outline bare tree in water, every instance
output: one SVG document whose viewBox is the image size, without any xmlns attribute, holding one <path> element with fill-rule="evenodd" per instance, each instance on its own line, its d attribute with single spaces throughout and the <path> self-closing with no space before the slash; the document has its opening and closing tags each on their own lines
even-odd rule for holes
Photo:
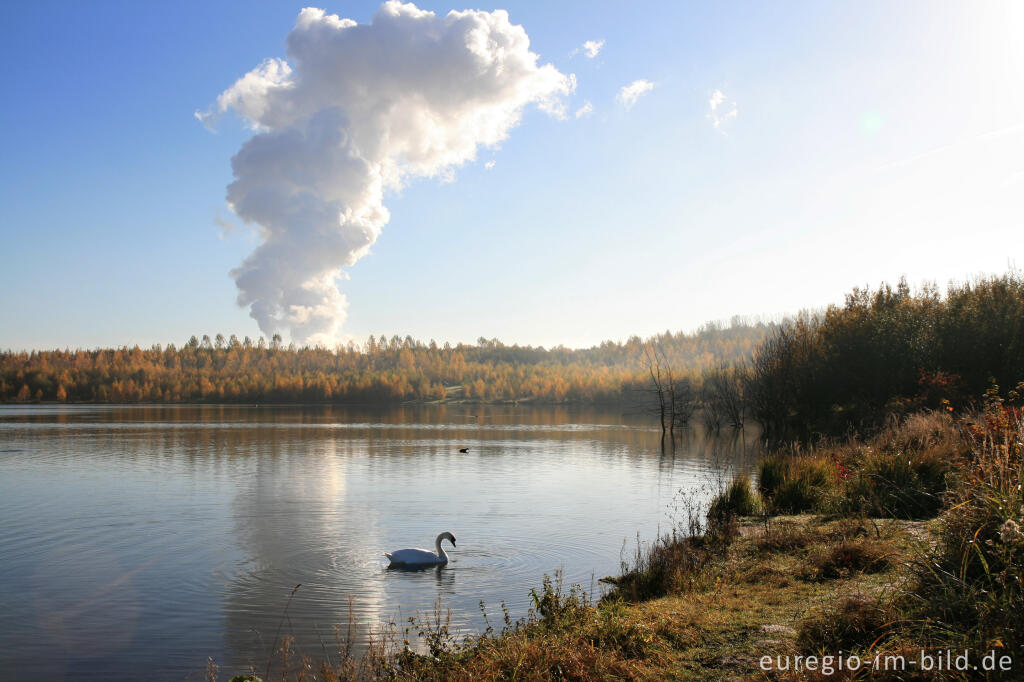
<svg viewBox="0 0 1024 682">
<path fill-rule="evenodd" d="M 698 397 L 697 390 L 691 378 L 686 376 L 680 376 L 678 372 L 672 368 L 662 347 L 654 342 L 648 341 L 642 347 L 643 361 L 651 380 L 649 392 L 655 397 L 654 413 L 658 416 L 661 427 L 663 440 L 667 432 L 673 440 L 676 426 L 685 426 L 691 418 L 695 409 Z"/>
<path fill-rule="evenodd" d="M 722 365 L 705 373 L 702 387 L 703 419 L 705 427 L 716 432 L 725 421 L 735 428 L 742 427 L 745 419 L 746 405 L 745 391 L 748 372 L 745 363 L 730 366 Z"/>
<path fill-rule="evenodd" d="M 654 409 L 659 417 L 663 441 L 667 430 L 672 429 L 674 432 L 674 421 L 671 406 L 671 393 L 672 389 L 671 372 L 664 351 L 649 340 L 643 344 L 642 350 L 644 363 L 648 370 L 651 380 L 651 387 L 649 391 L 656 399 L 657 403 Z"/>
</svg>

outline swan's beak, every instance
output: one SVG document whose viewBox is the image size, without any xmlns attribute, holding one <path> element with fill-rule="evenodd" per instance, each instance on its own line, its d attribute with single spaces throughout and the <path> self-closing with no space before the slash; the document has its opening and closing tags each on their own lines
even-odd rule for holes
<svg viewBox="0 0 1024 682">
<path fill-rule="evenodd" d="M 457 547 L 456 546 L 455 538 L 453 536 L 452 541 L 453 547 Z"/>
</svg>

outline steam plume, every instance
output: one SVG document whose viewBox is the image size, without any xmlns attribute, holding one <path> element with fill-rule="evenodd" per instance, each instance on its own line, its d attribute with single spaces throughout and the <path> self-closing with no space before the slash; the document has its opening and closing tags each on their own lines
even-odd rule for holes
<svg viewBox="0 0 1024 682">
<path fill-rule="evenodd" d="M 256 132 L 231 160 L 235 180 L 227 189 L 228 204 L 243 221 L 259 225 L 262 242 L 232 274 L 239 289 L 238 304 L 246 306 L 265 334 L 288 331 L 296 343 L 329 345 L 338 341 L 348 302 L 335 285 L 343 270 L 366 254 L 390 216 L 383 202 L 385 190 L 400 188 L 410 177 L 449 177 L 455 167 L 475 159 L 478 146 L 496 146 L 520 120 L 524 107 L 532 103 L 554 116 L 565 117 L 563 96 L 572 91 L 575 81 L 549 64 L 539 65 L 523 27 L 512 25 L 506 11 L 453 11 L 444 17 L 392 0 L 381 5 L 370 24 L 361 25 L 315 8 L 302 9 L 286 43 L 287 59 L 268 59 L 220 95 L 213 111 L 196 114 L 205 124 L 230 109 L 246 119 Z"/>
</svg>

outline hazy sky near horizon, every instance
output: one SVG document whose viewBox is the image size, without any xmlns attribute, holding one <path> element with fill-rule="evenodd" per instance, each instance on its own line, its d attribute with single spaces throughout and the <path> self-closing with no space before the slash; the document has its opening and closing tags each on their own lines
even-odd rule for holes
<svg viewBox="0 0 1024 682">
<path fill-rule="evenodd" d="M 337 284 L 349 307 L 340 333 L 361 341 L 372 333 L 461 342 L 496 336 L 507 343 L 582 346 L 742 315 L 775 315 L 839 302 L 850 288 L 899 279 L 946 283 L 1024 263 L 1024 2 L 817 3 L 535 2 L 473 5 L 482 10 L 505 9 L 530 38 L 529 50 L 576 85 L 558 95 L 563 115 L 526 97 L 498 143 L 485 142 L 449 173 L 409 175 L 401 187 L 384 187 L 381 203 L 390 215 Z M 0 81 L 5 103 L 0 110 L 0 348 L 84 347 L 181 342 L 193 334 L 260 335 L 231 273 L 261 245 L 260 228 L 246 224 L 226 205 L 226 187 L 233 182 L 231 159 L 255 133 L 234 108 L 201 123 L 194 114 L 218 111 L 218 96 L 268 58 L 290 59 L 284 43 L 305 3 L 271 2 L 25 2 L 0 5 Z M 316 5 L 329 13 L 367 25 L 381 6 L 376 1 Z M 418 3 L 441 17 L 462 4 Z"/>
</svg>

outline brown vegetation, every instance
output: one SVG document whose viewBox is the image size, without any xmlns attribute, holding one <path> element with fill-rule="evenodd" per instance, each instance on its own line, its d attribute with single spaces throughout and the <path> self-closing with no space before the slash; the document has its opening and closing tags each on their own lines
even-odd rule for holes
<svg viewBox="0 0 1024 682">
<path fill-rule="evenodd" d="M 756 418 L 777 438 L 805 438 L 819 433 L 841 435 L 852 427 L 862 431 L 875 429 L 893 415 L 904 416 L 924 408 L 967 408 L 993 381 L 1010 386 L 1024 375 L 1024 274 L 1012 270 L 1005 275 L 950 285 L 944 293 L 931 284 L 914 293 L 903 279 L 894 287 L 884 284 L 876 290 L 854 288 L 842 306 L 831 306 L 821 315 L 804 314 L 779 326 L 753 354 L 746 397 Z"/>
<path fill-rule="evenodd" d="M 547 402 L 635 402 L 648 383 L 641 355 L 645 342 L 635 336 L 624 343 L 607 342 L 593 348 L 578 350 L 506 346 L 495 340 L 480 339 L 476 345 L 423 343 L 409 338 L 371 338 L 362 346 L 351 345 L 334 349 L 283 347 L 277 337 L 270 341 L 217 337 L 193 338 L 182 347 L 131 348 L 0 353 L 0 402 L 52 401 L 134 403 L 227 402 L 392 403 L 413 400 L 465 399 L 479 401 L 504 400 L 531 400 Z M 738 322 L 730 326 L 708 325 L 692 334 L 663 334 L 649 340 L 680 375 L 697 375 L 707 367 L 748 357 L 767 331 L 765 325 L 748 325 Z"/>
</svg>

